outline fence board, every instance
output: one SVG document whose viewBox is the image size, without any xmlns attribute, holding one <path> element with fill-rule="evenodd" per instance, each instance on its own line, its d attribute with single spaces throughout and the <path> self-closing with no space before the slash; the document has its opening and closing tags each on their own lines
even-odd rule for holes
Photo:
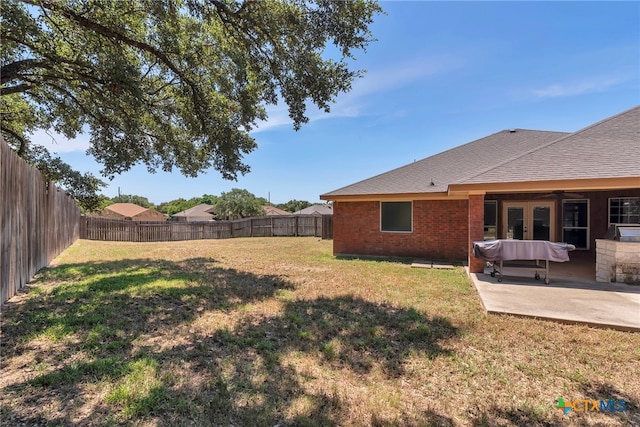
<svg viewBox="0 0 640 427">
<path fill-rule="evenodd" d="M 75 241 L 79 236 L 79 226 L 80 212 L 73 199 L 50 183 L 38 170 L 25 163 L 0 137 L 0 303 L 4 303 L 28 282 L 38 270 L 46 266 L 63 250 Z"/>
<path fill-rule="evenodd" d="M 324 214 L 326 215 L 322 215 L 322 219 L 318 226 L 320 229 L 319 234 L 323 237 L 321 238 L 327 240 L 333 238 L 333 216 L 328 214 Z"/>
<path fill-rule="evenodd" d="M 212 239 L 222 239 L 240 237 L 296 236 L 313 236 L 327 238 L 332 238 L 330 234 L 324 232 L 324 227 L 329 227 L 332 219 L 331 215 L 325 215 L 329 218 L 310 215 L 292 215 L 288 216 L 268 216 L 229 221 L 197 222 L 145 222 L 85 216 L 80 219 L 80 238 L 94 240 L 117 241 L 148 242 Z"/>
</svg>

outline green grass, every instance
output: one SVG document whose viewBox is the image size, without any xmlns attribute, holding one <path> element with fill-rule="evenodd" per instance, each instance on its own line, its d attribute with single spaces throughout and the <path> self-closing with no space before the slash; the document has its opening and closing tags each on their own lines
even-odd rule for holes
<svg viewBox="0 0 640 427">
<path fill-rule="evenodd" d="M 125 374 L 117 382 L 113 390 L 105 396 L 105 402 L 122 406 L 122 413 L 124 417 L 128 419 L 147 415 L 155 411 L 162 412 L 166 396 L 166 389 L 158 371 L 159 367 L 157 361 L 145 357 L 141 359 L 131 362 L 124 368 Z"/>
<path fill-rule="evenodd" d="M 53 266 L 40 272 L 27 293 L 20 294 L 3 306 L 0 390 L 0 425 L 265 425 L 461 425 L 465 426 L 526 425 L 632 425 L 640 423 L 637 404 L 640 400 L 640 335 L 515 317 L 486 315 L 462 268 L 451 270 L 414 269 L 399 260 L 337 259 L 331 256 L 331 242 L 308 238 L 255 238 L 149 244 L 79 241 L 57 258 Z M 552 406 L 560 395 L 566 399 L 623 399 L 630 403 L 625 413 L 573 413 L 565 416 Z"/>
</svg>

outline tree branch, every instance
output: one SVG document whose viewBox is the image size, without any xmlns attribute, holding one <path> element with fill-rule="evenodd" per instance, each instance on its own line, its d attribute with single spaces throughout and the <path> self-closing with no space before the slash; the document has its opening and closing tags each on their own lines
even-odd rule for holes
<svg viewBox="0 0 640 427">
<path fill-rule="evenodd" d="M 14 86 L 4 87 L 0 87 L 0 96 L 10 95 L 10 94 L 27 92 L 33 85 L 33 84 L 29 82 L 30 83 L 24 83 Z"/>
<path fill-rule="evenodd" d="M 66 89 L 51 82 L 50 86 L 57 91 L 65 96 L 69 97 L 84 113 L 96 120 L 100 119 L 95 115 L 87 108 L 84 105 L 81 101 Z"/>
<path fill-rule="evenodd" d="M 20 77 L 20 74 L 26 70 L 37 68 L 50 68 L 52 64 L 48 59 L 36 58 L 31 59 L 27 59 L 13 62 L 0 67 L 0 84 L 4 84 Z"/>
<path fill-rule="evenodd" d="M 188 79 L 180 69 L 169 59 L 165 53 L 150 45 L 131 38 L 108 27 L 97 22 L 91 20 L 72 11 L 63 7 L 55 1 L 45 0 L 22 0 L 26 3 L 55 11 L 83 27 L 93 31 L 107 38 L 113 39 L 151 54 L 161 61 L 165 65 L 189 85 L 195 93 L 197 89 L 196 85 Z"/>
<path fill-rule="evenodd" d="M 25 151 L 28 144 L 28 141 L 25 139 L 19 134 L 11 129 L 5 127 L 1 125 L 0 126 L 0 130 L 10 135 L 16 139 L 18 141 L 20 145 L 17 154 L 19 157 L 23 157 L 23 155 Z"/>
</svg>

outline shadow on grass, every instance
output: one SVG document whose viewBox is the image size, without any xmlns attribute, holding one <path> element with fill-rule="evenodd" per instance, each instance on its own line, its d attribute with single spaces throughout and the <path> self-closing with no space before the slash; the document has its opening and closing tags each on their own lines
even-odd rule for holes
<svg viewBox="0 0 640 427">
<path fill-rule="evenodd" d="M 358 376 L 374 374 L 391 379 L 404 375 L 408 357 L 432 359 L 449 352 L 440 344 L 458 333 L 446 318 L 430 318 L 415 310 L 374 303 L 349 296 L 308 300 L 286 300 L 276 316 L 244 316 L 250 320 L 215 330 L 207 336 L 192 336 L 190 343 L 169 346 L 160 351 L 149 339 L 170 342 L 176 338 L 167 332 L 192 322 L 205 313 L 238 314 L 244 305 L 274 298 L 283 289 L 294 290 L 294 285 L 279 275 L 259 275 L 217 267 L 214 259 L 196 258 L 180 262 L 137 260 L 61 265 L 47 270 L 37 279 L 44 286 L 21 304 L 8 305 L 2 320 L 3 342 L 3 368 L 26 352 L 31 359 L 23 367 L 32 372 L 28 381 L 14 381 L 2 389 L 2 418 L 10 423 L 44 422 L 48 425 L 91 424 L 109 425 L 151 419 L 159 425 L 273 425 L 339 425 L 350 420 L 349 408 L 336 388 L 312 391 L 305 385 L 311 374 L 285 359 L 297 354 L 334 376 L 346 370 Z M 83 396 L 87 385 L 108 382 L 107 396 L 79 412 L 78 407 L 96 396 Z M 417 420 L 430 425 L 450 425 L 449 420 L 433 412 L 420 415 L 411 414 L 411 423 Z M 377 425 L 404 424 L 406 420 L 377 419 L 373 414 L 370 423 Z M 182 365 L 187 367 L 188 379 L 182 378 Z M 55 402 L 56 411 L 42 411 Z"/>
<path fill-rule="evenodd" d="M 228 347 L 234 347 L 241 351 L 250 348 L 271 357 L 281 352 L 297 351 L 318 354 L 322 363 L 338 367 L 345 366 L 358 373 L 368 374 L 375 365 L 381 367 L 389 378 L 404 374 L 402 361 L 411 354 L 432 358 L 449 352 L 440 346 L 439 341 L 454 336 L 457 330 L 444 318 L 428 318 L 414 309 L 397 308 L 392 306 L 372 303 L 359 298 L 346 296 L 335 298 L 320 298 L 312 300 L 288 301 L 281 316 L 264 319 L 261 323 L 241 325 L 236 330 L 219 332 L 213 337 L 213 341 Z"/>
<path fill-rule="evenodd" d="M 600 409 L 600 401 L 604 400 L 605 407 L 610 399 L 617 401 L 624 400 L 626 404 L 625 410 L 610 410 L 614 408 L 621 409 L 620 404 L 612 405 L 608 410 L 597 410 L 592 406 L 586 406 L 592 409 L 587 412 L 581 411 L 577 412 L 572 410 L 565 414 L 554 406 L 557 402 L 558 396 L 549 399 L 549 406 L 543 410 L 525 406 L 504 408 L 494 407 L 471 420 L 473 426 L 480 427 L 501 425 L 534 426 L 544 427 L 553 426 L 563 426 L 570 422 L 576 425 L 592 426 L 603 425 L 604 418 L 612 418 L 622 425 L 640 425 L 640 418 L 637 403 L 633 401 L 629 395 L 608 384 L 596 382 L 587 384 L 582 387 L 583 393 L 577 396 L 561 396 L 568 402 L 587 400 L 596 401 L 596 406 Z"/>
<path fill-rule="evenodd" d="M 55 283 L 50 291 L 40 290 L 19 309 L 19 314 L 13 312 L 12 302 L 7 303 L 5 307 L 10 317 L 3 322 L 4 352 L 10 355 L 14 346 L 21 340 L 43 336 L 56 341 L 73 334 L 88 344 L 99 338 L 101 345 L 106 340 L 114 341 L 123 336 L 129 342 L 138 335 L 190 321 L 198 315 L 198 310 L 231 310 L 239 305 L 272 297 L 278 289 L 293 289 L 293 285 L 276 275 L 257 275 L 214 266 L 215 260 L 206 258 L 194 258 L 177 263 L 168 261 L 136 260 L 61 265 L 42 272 L 34 283 Z"/>
<path fill-rule="evenodd" d="M 259 425 L 290 424 L 297 425 L 338 425 L 353 423 L 349 418 L 349 409 L 343 402 L 342 396 L 328 383 L 323 390 L 310 390 L 305 385 L 307 380 L 316 380 L 313 367 L 308 373 L 304 367 L 310 365 L 317 367 L 336 383 L 340 383 L 340 374 L 349 372 L 361 378 L 371 374 L 371 380 L 399 377 L 404 374 L 403 362 L 411 356 L 432 359 L 450 352 L 442 347 L 440 342 L 456 335 L 457 331 L 446 319 L 438 318 L 432 319 L 414 310 L 372 303 L 359 298 L 343 297 L 288 301 L 279 315 L 240 325 L 233 329 L 219 330 L 202 342 L 197 351 L 190 351 L 189 363 L 201 363 L 200 371 L 231 372 L 223 381 L 223 392 L 204 389 L 199 392 L 225 397 L 224 402 L 216 401 L 216 405 L 200 405 L 211 409 L 204 418 L 217 420 L 222 424 Z M 376 419 L 374 413 L 367 422 L 376 425 L 414 424 L 416 420 L 425 425 L 451 425 L 440 422 L 445 418 L 433 413 L 421 414 L 407 414 L 412 422 L 401 419 L 388 420 Z M 290 415 L 285 421 L 287 408 L 293 408 L 297 406 L 304 406 L 302 413 Z M 173 358 L 185 353 L 184 349 L 175 348 Z M 366 393 L 376 393 L 375 385 Z"/>
<path fill-rule="evenodd" d="M 591 382 L 582 386 L 584 398 L 598 401 L 603 400 L 607 401 L 606 405 L 610 400 L 619 401 L 624 401 L 625 411 L 608 410 L 600 413 L 608 416 L 623 420 L 630 425 L 640 426 L 640 402 L 633 399 L 631 395 L 623 391 L 608 383 L 600 382 Z M 621 409 L 621 405 L 617 404 L 613 408 Z"/>
<path fill-rule="evenodd" d="M 552 413 L 554 409 L 550 403 L 548 414 L 544 414 L 531 408 L 521 407 L 516 408 L 512 407 L 508 408 L 497 407 L 493 407 L 489 410 L 472 419 L 470 424 L 474 427 L 513 426 L 548 427 L 559 427 L 566 424 L 554 418 Z"/>
<path fill-rule="evenodd" d="M 417 425 L 412 418 L 404 417 L 397 420 L 392 420 L 392 421 L 381 419 L 372 415 L 371 424 L 372 427 L 387 427 L 408 426 L 412 426 L 416 425 L 434 427 L 453 427 L 456 425 L 451 418 L 443 416 L 432 411 L 425 411 L 420 417 L 420 421 Z"/>
</svg>

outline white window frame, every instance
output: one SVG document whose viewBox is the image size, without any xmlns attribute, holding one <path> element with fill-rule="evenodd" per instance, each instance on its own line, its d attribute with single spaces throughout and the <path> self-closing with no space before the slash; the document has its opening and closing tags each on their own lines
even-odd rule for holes
<svg viewBox="0 0 640 427">
<path fill-rule="evenodd" d="M 611 222 L 612 213 L 611 212 L 611 204 L 612 200 L 635 200 L 640 206 L 640 197 L 613 197 L 608 199 L 608 204 L 607 215 L 608 213 L 607 221 L 609 225 L 610 226 L 616 224 L 636 224 L 638 223 L 620 222 L 621 221 L 615 222 Z M 620 214 L 616 214 L 618 215 L 618 220 L 620 220 L 621 219 Z"/>
<path fill-rule="evenodd" d="M 380 201 L 380 232 L 387 233 L 413 233 L 413 223 L 414 225 L 413 216 L 413 201 L 401 200 L 390 200 L 388 201 Z M 410 212 L 411 216 L 410 223 L 410 230 L 383 230 L 383 203 L 408 203 L 410 206 Z"/>
</svg>

